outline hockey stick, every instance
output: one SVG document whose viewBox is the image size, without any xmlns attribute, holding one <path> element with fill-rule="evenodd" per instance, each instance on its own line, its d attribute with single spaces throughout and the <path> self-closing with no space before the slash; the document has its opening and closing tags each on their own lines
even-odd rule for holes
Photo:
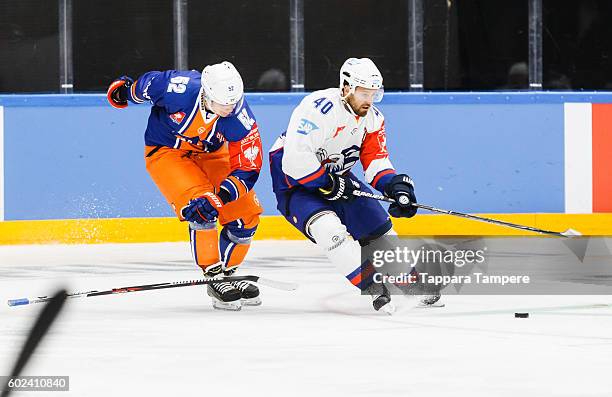
<svg viewBox="0 0 612 397">
<path fill-rule="evenodd" d="M 277 281 L 250 275 L 245 276 L 230 276 L 217 279 L 206 279 L 183 281 L 162 283 L 116 288 L 100 291 L 95 290 L 93 291 L 68 293 L 66 298 L 75 298 L 99 296 L 125 293 L 143 291 L 164 289 L 182 287 L 238 281 L 248 281 L 258 283 L 273 288 L 288 291 L 294 290 L 298 287 L 296 283 Z M 16 299 L 7 301 L 9 306 L 18 306 L 45 302 L 53 299 L 46 296 L 41 297 Z"/>
<path fill-rule="evenodd" d="M 3 389 L 0 395 L 3 397 L 8 397 L 12 390 L 8 385 L 11 378 L 15 378 L 19 376 L 36 348 L 45 335 L 63 307 L 67 296 L 66 291 L 62 289 L 53 296 L 47 299 L 49 302 L 40 313 L 15 363 L 10 375 L 7 379 L 7 385 L 2 385 Z"/>
<path fill-rule="evenodd" d="M 411 204 L 418 208 L 434 212 L 461 217 L 498 225 L 545 234 L 560 237 L 577 237 L 583 235 L 579 232 L 571 228 L 561 232 L 550 231 L 528 226 L 516 224 L 490 218 L 482 217 L 465 213 L 449 210 L 439 209 L 431 206 L 415 203 Z M 368 198 L 391 203 L 395 203 L 395 200 L 386 196 L 357 190 L 352 192 L 355 196 Z"/>
</svg>

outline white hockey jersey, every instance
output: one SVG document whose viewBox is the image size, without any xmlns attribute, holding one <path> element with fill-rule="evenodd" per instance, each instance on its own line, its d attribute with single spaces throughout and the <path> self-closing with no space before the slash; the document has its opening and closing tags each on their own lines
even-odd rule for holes
<svg viewBox="0 0 612 397">
<path fill-rule="evenodd" d="M 278 138 L 270 151 L 270 158 L 274 192 L 286 190 L 298 184 L 313 188 L 321 187 L 329 183 L 328 173 L 343 174 L 349 172 L 355 163 L 360 160 L 364 169 L 366 181 L 379 191 L 383 190 L 386 183 L 395 173 L 387 152 L 384 118 L 381 112 L 373 105 L 365 117 L 356 116 L 342 99 L 338 87 L 314 92 L 305 97 L 293 112 L 286 132 Z"/>
</svg>

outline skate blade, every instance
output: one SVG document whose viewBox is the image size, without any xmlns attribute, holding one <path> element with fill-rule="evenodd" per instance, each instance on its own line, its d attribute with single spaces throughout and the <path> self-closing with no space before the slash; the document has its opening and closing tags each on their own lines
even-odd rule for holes
<svg viewBox="0 0 612 397">
<path fill-rule="evenodd" d="M 260 297 L 256 297 L 254 298 L 244 299 L 246 298 L 241 299 L 241 304 L 244 306 L 258 306 L 262 305 L 262 301 Z"/>
<path fill-rule="evenodd" d="M 439 303 L 437 302 L 433 304 L 424 304 L 419 302 L 415 307 L 418 308 L 440 308 L 445 307 L 445 304 L 443 303 Z"/>
<path fill-rule="evenodd" d="M 215 300 L 213 300 L 213 307 L 215 310 L 232 311 L 240 311 L 242 308 L 240 301 L 240 300 L 235 301 L 231 302 L 223 302 Z"/>
<path fill-rule="evenodd" d="M 395 313 L 396 309 L 395 305 L 392 303 L 390 302 L 380 308 L 379 311 L 386 313 L 388 315 L 392 315 Z"/>
</svg>

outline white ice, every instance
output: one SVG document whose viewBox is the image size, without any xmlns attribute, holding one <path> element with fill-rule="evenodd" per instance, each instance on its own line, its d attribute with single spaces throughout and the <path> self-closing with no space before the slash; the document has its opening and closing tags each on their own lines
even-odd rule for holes
<svg viewBox="0 0 612 397">
<path fill-rule="evenodd" d="M 245 308 L 240 312 L 213 311 L 203 286 L 68 300 L 65 309 L 23 373 L 27 375 L 70 375 L 70 391 L 65 393 L 21 392 L 14 396 L 97 396 L 122 395 L 145 396 L 368 396 L 612 396 L 612 296 L 461 296 L 445 297 L 446 308 L 416 309 L 414 298 L 395 297 L 399 310 L 393 317 L 372 311 L 369 297 L 361 296 L 331 267 L 318 249 L 307 241 L 257 241 L 242 273 L 300 283 L 297 292 L 286 292 L 262 287 L 263 306 Z M 59 285 L 77 291 L 200 278 L 200 273 L 191 262 L 188 244 L 180 243 L 154 244 L 17 246 L 0 248 L 0 375 L 8 375 L 14 359 L 42 305 L 9 307 L 3 302 L 16 298 L 52 294 Z M 530 312 L 529 319 L 514 319 L 516 311 Z"/>
</svg>

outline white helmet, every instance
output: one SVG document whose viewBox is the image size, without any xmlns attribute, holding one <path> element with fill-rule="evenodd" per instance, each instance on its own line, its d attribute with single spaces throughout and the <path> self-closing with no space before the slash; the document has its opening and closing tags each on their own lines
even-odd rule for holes
<svg viewBox="0 0 612 397">
<path fill-rule="evenodd" d="M 225 61 L 221 63 L 210 65 L 205 67 L 202 73 L 201 84 L 203 88 L 206 99 L 211 100 L 222 105 L 233 105 L 239 102 L 242 98 L 244 91 L 243 81 L 239 73 L 231 62 Z"/>
<path fill-rule="evenodd" d="M 354 93 L 357 86 L 369 89 L 377 89 L 378 91 L 374 99 L 374 102 L 380 102 L 382 99 L 384 91 L 383 84 L 383 79 L 379 70 L 371 59 L 367 58 L 350 58 L 345 61 L 340 70 L 340 90 L 344 87 L 345 83 L 348 83 L 350 89 L 349 94 Z"/>
</svg>

